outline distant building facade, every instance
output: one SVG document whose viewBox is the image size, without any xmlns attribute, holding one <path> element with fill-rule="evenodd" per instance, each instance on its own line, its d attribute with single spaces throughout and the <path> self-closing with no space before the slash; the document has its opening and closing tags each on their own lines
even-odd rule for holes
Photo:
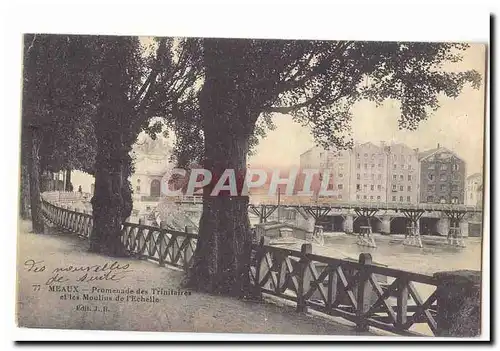
<svg viewBox="0 0 500 351">
<path fill-rule="evenodd" d="M 467 177 L 466 181 L 465 200 L 465 204 L 469 206 L 482 206 L 482 193 L 483 187 L 482 174 L 476 173 Z"/>
<path fill-rule="evenodd" d="M 314 198 L 336 202 L 375 202 L 411 204 L 418 203 L 449 203 L 464 204 L 464 198 L 469 197 L 469 202 L 477 203 L 479 195 L 477 189 L 479 185 L 476 175 L 468 188 L 473 194 L 465 194 L 465 180 L 466 164 L 457 154 L 445 148 L 439 146 L 433 149 L 421 152 L 402 143 L 378 144 L 368 142 L 356 144 L 351 150 L 324 150 L 319 147 L 312 148 L 300 155 L 300 169 L 320 169 L 320 179 L 328 172 L 330 176 L 326 190 L 333 191 L 333 195 Z M 313 185 L 313 190 L 317 192 L 321 182 L 316 181 Z M 301 189 L 303 180 L 298 182 L 297 188 Z"/>
<path fill-rule="evenodd" d="M 165 174 L 172 166 L 169 161 L 172 150 L 170 146 L 164 139 L 158 138 L 155 140 L 145 136 L 134 145 L 133 152 L 135 159 L 135 170 L 131 177 L 131 183 L 133 191 L 133 199 L 136 201 L 158 201 L 162 191 L 161 182 L 162 178 Z"/>
<path fill-rule="evenodd" d="M 420 169 L 420 202 L 425 203 L 439 203 L 464 204 L 466 164 L 458 155 L 448 149 L 442 147 L 438 144 L 437 148 L 432 149 L 419 153 Z"/>
<path fill-rule="evenodd" d="M 387 202 L 398 203 L 418 203 L 419 185 L 419 178 L 418 173 L 419 163 L 417 151 L 401 143 L 395 143 L 385 148 L 387 154 L 388 172 Z"/>
</svg>

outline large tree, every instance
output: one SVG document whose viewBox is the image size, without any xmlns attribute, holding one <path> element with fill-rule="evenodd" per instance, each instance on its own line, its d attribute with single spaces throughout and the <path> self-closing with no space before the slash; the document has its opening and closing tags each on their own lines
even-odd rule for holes
<svg viewBox="0 0 500 351">
<path fill-rule="evenodd" d="M 270 118 L 273 113 L 290 114 L 295 121 L 308 125 L 317 143 L 327 148 L 332 145 L 341 148 L 351 147 L 352 141 L 350 137 L 351 106 L 362 98 L 381 103 L 387 99 L 397 99 L 401 104 L 400 128 L 413 129 L 439 107 L 438 98 L 441 94 L 451 97 L 457 97 L 465 83 L 470 83 L 477 88 L 482 78 L 474 71 L 452 73 L 441 69 L 445 62 L 458 62 L 467 45 L 444 43 L 317 41 L 246 40 L 234 39 L 203 39 L 204 82 L 199 96 L 200 120 L 204 143 L 203 167 L 211 171 L 215 178 L 210 185 L 204 188 L 204 204 L 194 262 L 189 279 L 191 285 L 209 291 L 241 296 L 248 292 L 251 243 L 247 206 L 249 197 L 224 194 L 210 196 L 213 186 L 225 169 L 234 169 L 240 175 L 246 168 L 250 142 L 254 140 L 259 118 Z"/>
<path fill-rule="evenodd" d="M 97 142 L 97 151 L 95 167 L 95 193 L 92 199 L 94 224 L 91 239 L 91 250 L 114 255 L 127 255 L 120 239 L 122 222 L 132 213 L 132 191 L 129 178 L 133 170 L 133 161 L 130 154 L 140 132 L 144 130 L 153 137 L 162 129 L 158 123 L 150 124 L 151 118 L 161 116 L 166 117 L 188 113 L 195 95 L 193 87 L 198 79 L 197 61 L 201 61 L 196 54 L 197 42 L 189 39 L 176 41 L 164 38 L 157 40 L 150 55 L 144 55 L 144 48 L 137 37 L 97 37 L 88 39 L 88 45 L 94 56 L 92 60 L 99 83 L 97 89 L 96 111 L 93 121 Z"/>
</svg>

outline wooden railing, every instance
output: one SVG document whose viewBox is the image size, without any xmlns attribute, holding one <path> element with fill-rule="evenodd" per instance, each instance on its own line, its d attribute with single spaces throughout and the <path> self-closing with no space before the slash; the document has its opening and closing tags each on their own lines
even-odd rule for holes
<svg viewBox="0 0 500 351">
<path fill-rule="evenodd" d="M 163 266 L 167 264 L 181 268 L 188 267 L 191 261 L 196 245 L 197 234 L 185 232 L 176 231 L 164 228 L 133 223 L 123 222 L 121 232 L 121 239 L 124 246 L 134 257 L 150 259 L 157 262 Z M 77 211 L 67 206 L 63 205 L 57 206 L 43 199 L 42 200 L 42 207 L 46 220 L 52 224 L 62 229 L 78 235 L 85 238 L 89 238 L 92 232 L 93 220 L 91 214 Z"/>
<path fill-rule="evenodd" d="M 316 255 L 311 252 L 311 244 L 303 244 L 301 252 L 265 245 L 262 240 L 260 244 L 254 246 L 255 254 L 251 266 L 251 281 L 261 292 L 296 302 L 297 311 L 305 311 L 309 308 L 329 315 L 342 317 L 356 324 L 358 329 L 365 330 L 370 326 L 403 335 L 435 334 L 437 330 L 436 317 L 437 313 L 436 292 L 438 282 L 431 276 L 384 267 L 372 263 L 370 254 L 361 254 L 358 262 Z M 423 294 L 427 295 L 424 300 Z"/>
<path fill-rule="evenodd" d="M 309 244 L 303 244 L 301 252 L 265 245 L 263 237 L 261 242 L 253 245 L 250 273 L 250 280 L 257 292 L 277 296 L 295 303 L 298 311 L 314 310 L 329 315 L 342 317 L 356 324 L 358 330 L 366 330 L 371 326 L 398 334 L 420 334 L 435 335 L 437 329 L 436 316 L 437 312 L 436 293 L 437 281 L 431 276 L 384 267 L 372 263 L 370 254 L 361 254 L 359 262 L 314 255 Z M 125 222 L 122 226 L 121 239 L 126 249 L 136 257 L 148 259 L 158 262 L 162 266 L 166 264 L 185 269 L 190 265 L 197 242 L 197 234 L 175 231 L 157 227 Z M 88 238 L 92 230 L 93 221 L 91 215 L 51 204 L 47 200 L 42 200 L 42 209 L 47 220 L 55 226 Z"/>
</svg>

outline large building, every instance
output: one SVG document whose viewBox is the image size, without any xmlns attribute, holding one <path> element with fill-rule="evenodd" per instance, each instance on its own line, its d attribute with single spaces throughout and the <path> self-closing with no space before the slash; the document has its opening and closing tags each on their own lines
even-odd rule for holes
<svg viewBox="0 0 500 351">
<path fill-rule="evenodd" d="M 473 174 L 466 178 L 465 200 L 465 204 L 469 206 L 482 206 L 482 188 L 483 190 L 482 174 L 478 173 Z"/>
<path fill-rule="evenodd" d="M 373 202 L 387 202 L 387 196 L 388 181 L 387 154 L 384 144 L 376 145 L 368 141 L 367 143 L 357 144 L 353 147 L 351 154 L 350 177 L 351 188 L 350 195 L 350 201 Z"/>
<path fill-rule="evenodd" d="M 166 172 L 174 166 L 169 161 L 172 150 L 170 146 L 163 138 L 158 137 L 155 141 L 146 136 L 142 136 L 134 146 L 133 150 L 135 161 L 135 170 L 131 177 L 131 182 L 133 190 L 133 197 L 135 201 L 158 201 L 162 193 L 161 181 Z"/>
<path fill-rule="evenodd" d="M 453 152 L 440 146 L 420 153 L 418 149 L 413 149 L 402 143 L 385 143 L 375 144 L 371 142 L 354 145 L 353 150 L 324 150 L 318 146 L 308 150 L 300 156 L 300 165 L 302 169 L 310 168 L 319 169 L 322 176 L 329 172 L 330 176 L 327 189 L 335 194 L 327 196 L 328 201 L 337 202 L 354 201 L 367 202 L 402 203 L 464 203 L 466 166 L 464 161 Z M 467 204 L 471 202 L 477 203 L 479 196 L 477 192 L 478 177 L 474 176 L 469 187 L 474 194 L 468 194 L 469 200 Z M 320 198 L 323 202 L 326 197 Z"/>
<path fill-rule="evenodd" d="M 464 204 L 466 164 L 458 155 L 446 148 L 442 147 L 438 144 L 436 148 L 419 153 L 420 169 L 420 202 L 425 203 L 443 203 Z"/>
<path fill-rule="evenodd" d="M 419 185 L 418 166 L 419 164 L 417 150 L 411 148 L 402 143 L 393 143 L 385 148 L 387 154 L 388 174 L 387 201 L 392 203 L 396 202 L 401 203 L 418 203 Z"/>
</svg>

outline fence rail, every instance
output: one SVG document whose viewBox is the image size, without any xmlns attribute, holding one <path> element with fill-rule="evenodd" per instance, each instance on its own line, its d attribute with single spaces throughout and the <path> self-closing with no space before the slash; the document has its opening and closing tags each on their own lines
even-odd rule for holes
<svg viewBox="0 0 500 351">
<path fill-rule="evenodd" d="M 416 325 L 427 325 L 431 335 L 435 335 L 437 328 L 436 317 L 437 313 L 436 290 L 438 282 L 431 276 L 384 267 L 372 263 L 370 254 L 361 254 L 359 262 L 322 256 L 313 254 L 310 244 L 304 244 L 301 251 L 297 251 L 269 246 L 261 238 L 261 243 L 254 244 L 249 275 L 256 292 L 273 295 L 295 302 L 298 311 L 314 310 L 330 315 L 342 317 L 355 323 L 359 330 L 365 330 L 371 326 L 402 335 L 422 334 L 414 329 Z M 126 249 L 136 257 L 148 259 L 158 262 L 162 266 L 166 264 L 185 269 L 190 265 L 197 242 L 197 234 L 175 231 L 164 228 L 124 222 L 121 231 L 121 240 Z M 47 221 L 58 227 L 86 238 L 90 238 L 93 222 L 91 214 L 79 212 L 63 205 L 57 206 L 42 198 L 42 210 Z M 427 292 L 428 296 L 423 298 L 422 291 Z"/>
</svg>

